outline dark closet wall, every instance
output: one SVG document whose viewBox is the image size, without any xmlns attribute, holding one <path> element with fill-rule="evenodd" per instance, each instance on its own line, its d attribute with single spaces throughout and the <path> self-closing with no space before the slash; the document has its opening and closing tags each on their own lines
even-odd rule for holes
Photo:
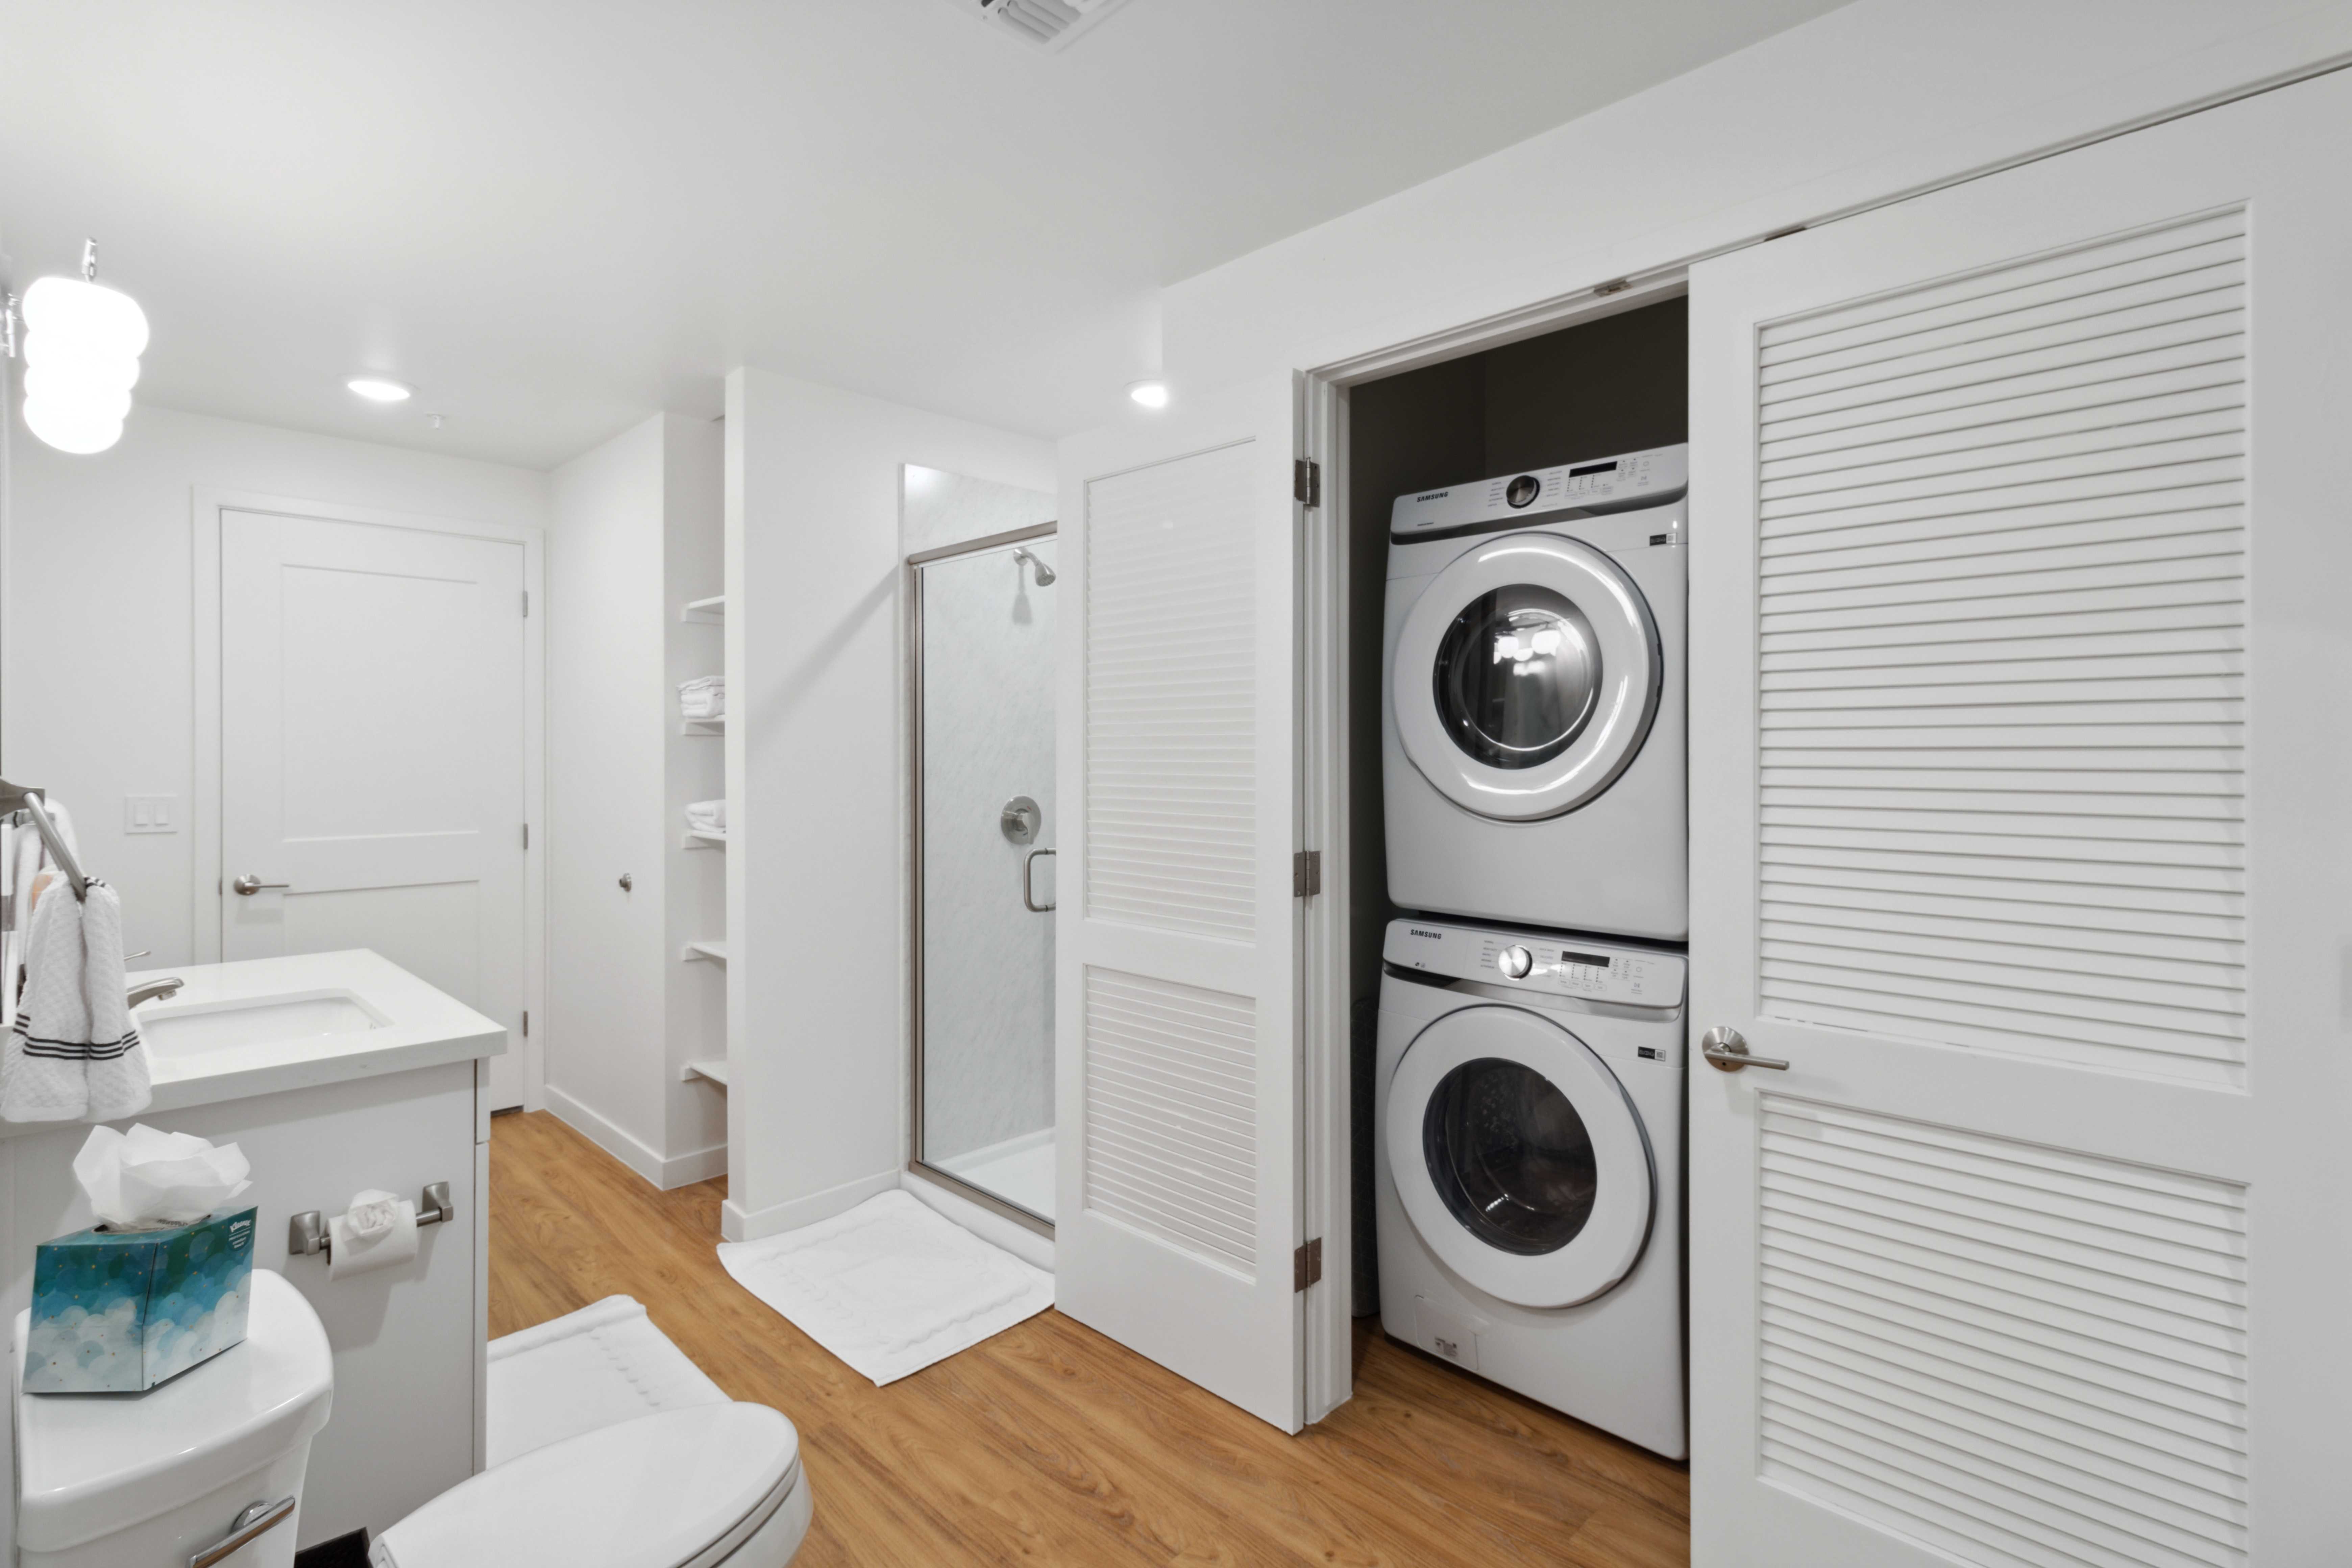
<svg viewBox="0 0 2352 1568">
<path fill-rule="evenodd" d="M 1372 1037 L 1383 929 L 1394 911 L 1387 900 L 1381 791 L 1382 654 L 1388 523 L 1397 496 L 1492 476 L 1681 442 L 1687 438 L 1687 301 L 1677 299 L 1355 387 L 1348 393 L 1350 660 L 1349 746 L 1351 980 L 1356 1013 L 1353 1035 L 1355 1309 L 1360 1315 L 1378 1310 L 1372 1231 Z"/>
</svg>

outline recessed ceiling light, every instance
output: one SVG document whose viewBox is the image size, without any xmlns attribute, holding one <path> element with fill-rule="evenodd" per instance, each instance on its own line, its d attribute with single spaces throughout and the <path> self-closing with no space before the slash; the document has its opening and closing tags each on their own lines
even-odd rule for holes
<svg viewBox="0 0 2352 1568">
<path fill-rule="evenodd" d="M 412 389 L 405 384 L 386 378 L 362 375 L 349 379 L 346 384 L 350 391 L 368 400 L 386 404 L 405 401 L 412 395 Z"/>
<path fill-rule="evenodd" d="M 1170 401 L 1170 391 L 1166 383 L 1157 378 L 1149 378 L 1130 384 L 1127 388 L 1128 394 L 1134 402 L 1146 408 L 1158 409 L 1166 407 Z"/>
</svg>

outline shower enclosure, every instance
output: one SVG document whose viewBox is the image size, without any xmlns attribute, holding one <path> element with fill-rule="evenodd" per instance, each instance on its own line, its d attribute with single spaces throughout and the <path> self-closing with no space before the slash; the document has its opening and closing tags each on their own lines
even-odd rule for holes
<svg viewBox="0 0 2352 1568">
<path fill-rule="evenodd" d="M 912 1165 L 1010 1216 L 1050 1231 L 1055 1192 L 1053 972 L 1055 933 L 1055 539 L 1050 522 L 909 555 L 909 662 L 912 721 Z"/>
</svg>

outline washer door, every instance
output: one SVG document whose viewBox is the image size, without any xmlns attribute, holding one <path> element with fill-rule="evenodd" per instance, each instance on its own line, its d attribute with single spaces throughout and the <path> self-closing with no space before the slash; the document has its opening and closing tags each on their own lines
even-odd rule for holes
<svg viewBox="0 0 2352 1568">
<path fill-rule="evenodd" d="M 1664 673 L 1660 639 L 1648 606 L 1635 584 L 1608 556 L 1576 540 L 1528 532 L 1484 542 L 1454 561 L 1434 577 L 1406 616 L 1391 676 L 1395 719 L 1405 753 L 1433 786 L 1459 805 L 1486 817 L 1517 821 L 1553 816 L 1582 805 L 1604 791 L 1637 755 L 1655 715 Z"/>
<path fill-rule="evenodd" d="M 1618 1079 L 1600 1058 L 1567 1030 L 1523 1008 L 1496 1005 L 1466 1008 L 1433 1022 L 1409 1046 L 1391 1081 L 1385 1131 L 1390 1173 L 1413 1226 L 1439 1258 L 1469 1283 L 1504 1300 L 1537 1308 L 1564 1307 L 1592 1300 L 1621 1281 L 1643 1255 L 1652 1224 L 1656 1184 L 1646 1135 Z"/>
</svg>

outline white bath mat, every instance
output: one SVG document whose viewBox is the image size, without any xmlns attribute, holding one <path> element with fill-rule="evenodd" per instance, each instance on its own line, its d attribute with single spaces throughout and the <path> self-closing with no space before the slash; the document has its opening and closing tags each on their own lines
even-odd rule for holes
<svg viewBox="0 0 2352 1568">
<path fill-rule="evenodd" d="M 1053 1277 L 972 1235 L 901 1190 L 883 1194 L 831 1220 L 754 1242 L 722 1244 L 717 1248 L 722 1264 L 738 1281 L 855 1370 L 882 1386 L 984 1340 L 1048 1308 L 1053 1302 Z"/>
<path fill-rule="evenodd" d="M 495 1466 L 543 1446 L 646 1415 L 690 1405 L 729 1402 L 729 1397 L 649 1320 L 643 1306 L 627 1295 L 614 1295 L 579 1310 L 491 1342 L 488 1347 L 487 1463 Z"/>
</svg>

